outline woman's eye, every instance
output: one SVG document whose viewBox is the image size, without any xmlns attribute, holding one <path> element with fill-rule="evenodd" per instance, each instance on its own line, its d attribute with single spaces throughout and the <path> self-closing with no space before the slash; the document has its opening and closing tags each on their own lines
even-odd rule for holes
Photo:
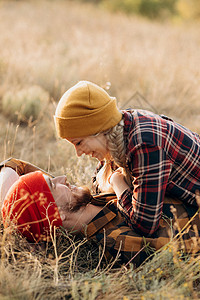
<svg viewBox="0 0 200 300">
<path fill-rule="evenodd" d="M 77 146 L 81 145 L 81 142 L 83 141 L 80 141 L 76 143 L 76 147 Z"/>
</svg>

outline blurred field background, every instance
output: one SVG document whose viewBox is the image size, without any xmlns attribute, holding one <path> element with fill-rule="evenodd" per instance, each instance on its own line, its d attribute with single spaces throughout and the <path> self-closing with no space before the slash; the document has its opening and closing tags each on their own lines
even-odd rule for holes
<svg viewBox="0 0 200 300">
<path fill-rule="evenodd" d="M 0 157 L 1 161 L 11 156 L 29 161 L 56 175 L 67 174 L 70 181 L 80 184 L 88 184 L 95 168 L 96 163 L 95 159 L 84 157 L 77 159 L 73 147 L 68 143 L 57 138 L 54 127 L 53 115 L 58 101 L 65 91 L 80 80 L 90 80 L 105 88 L 111 95 L 116 97 L 121 108 L 138 107 L 154 111 L 160 114 L 165 114 L 200 134 L 200 34 L 199 27 L 200 5 L 198 0 L 168 0 L 164 1 L 152 0 L 97 1 L 49 0 L 19 1 L 0 1 Z M 32 251 L 29 245 L 15 237 L 9 241 L 1 233 L 2 258 L 0 268 L 0 299 L 106 299 L 110 298 L 123 299 L 197 299 L 199 295 L 199 266 L 197 258 L 188 259 L 187 264 L 173 254 L 174 245 L 160 254 L 138 271 L 123 269 L 114 272 L 111 267 L 101 270 L 93 260 L 91 252 L 68 238 L 69 248 L 74 250 L 65 256 L 67 267 L 57 255 L 54 246 L 50 257 L 48 251 L 42 254 Z M 91 257 L 88 267 L 79 267 L 80 252 L 84 262 L 89 252 Z"/>
</svg>

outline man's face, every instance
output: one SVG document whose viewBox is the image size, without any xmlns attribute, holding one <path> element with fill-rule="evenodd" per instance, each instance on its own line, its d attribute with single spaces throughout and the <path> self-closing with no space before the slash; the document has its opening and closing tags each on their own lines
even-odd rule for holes
<svg viewBox="0 0 200 300">
<path fill-rule="evenodd" d="M 90 221 L 91 217 L 91 213 L 88 213 L 86 209 L 88 206 L 86 205 L 90 202 L 91 196 L 89 189 L 82 187 L 77 187 L 66 182 L 66 176 L 60 176 L 53 179 L 49 177 L 44 175 L 45 179 L 49 186 L 54 199 L 57 205 L 59 211 L 63 226 L 66 230 L 70 230 L 72 232 L 79 232 L 83 227 L 86 224 Z"/>
<path fill-rule="evenodd" d="M 102 209 L 101 206 L 96 206 L 90 203 L 91 197 L 92 197 L 88 188 L 80 187 L 73 186 L 66 182 L 66 176 L 60 176 L 53 179 L 45 175 L 43 175 L 50 188 L 51 192 L 58 207 L 58 208 L 62 222 L 63 228 L 69 231 L 73 234 L 80 232 L 99 212 Z"/>
<path fill-rule="evenodd" d="M 78 187 L 74 185 L 68 184 L 66 176 L 59 176 L 54 178 L 46 177 L 45 178 L 49 186 L 54 199 L 58 207 L 58 209 L 60 209 L 73 212 L 78 210 L 81 206 L 85 206 L 90 201 L 91 197 L 90 190 L 84 187 Z"/>
</svg>

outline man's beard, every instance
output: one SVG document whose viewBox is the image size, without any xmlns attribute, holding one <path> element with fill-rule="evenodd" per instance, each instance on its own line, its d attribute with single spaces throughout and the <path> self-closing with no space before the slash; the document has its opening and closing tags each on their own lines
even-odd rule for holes
<svg viewBox="0 0 200 300">
<path fill-rule="evenodd" d="M 85 187 L 81 187 L 83 188 L 83 192 L 82 192 L 81 196 L 75 196 L 76 202 L 71 209 L 72 212 L 75 212 L 79 210 L 80 208 L 85 206 L 89 203 L 90 203 L 92 197 L 90 192 L 89 188 L 88 188 L 84 186 Z"/>
<path fill-rule="evenodd" d="M 68 204 L 70 203 L 64 205 L 60 207 L 63 210 L 61 211 L 72 212 L 77 212 L 81 207 L 85 207 L 91 201 L 92 197 L 92 196 L 89 189 L 85 186 L 83 186 L 82 189 L 82 194 L 78 196 L 76 195 L 74 195 L 75 202 L 74 200 L 73 203 Z"/>
</svg>

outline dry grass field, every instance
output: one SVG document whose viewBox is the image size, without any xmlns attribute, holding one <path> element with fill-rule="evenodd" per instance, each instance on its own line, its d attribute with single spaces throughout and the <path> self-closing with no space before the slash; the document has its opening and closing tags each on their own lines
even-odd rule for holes
<svg viewBox="0 0 200 300">
<path fill-rule="evenodd" d="M 94 6 L 71 0 L 45 1 L 46 0 L 14 1 L 0 1 L 0 160 L 13 156 L 30 162 L 57 175 L 67 174 L 70 181 L 80 184 L 88 184 L 97 162 L 93 159 L 85 157 L 77 159 L 72 146 L 56 137 L 53 116 L 57 102 L 64 91 L 80 80 L 90 80 L 106 88 L 111 95 L 116 97 L 120 108 L 139 107 L 167 115 L 200 134 L 200 38 L 199 23 L 155 22 L 133 16 L 126 16 L 122 14 L 114 14 L 98 9 Z M 124 299 L 200 299 L 199 279 L 200 266 L 198 258 L 188 258 L 183 260 L 174 252 L 175 247 L 173 243 L 166 249 L 157 254 L 152 260 L 137 270 L 123 268 L 115 270 L 112 265 L 100 267 L 98 263 L 99 250 L 85 241 L 76 241 L 67 235 L 43 250 L 40 246 L 33 248 L 15 234 L 11 237 L 1 230 L 0 239 L 1 254 L 0 269 L 0 299 Z M 34 102 L 34 89 L 39 87 L 48 97 L 47 102 L 35 119 L 28 117 L 22 120 L 23 108 L 16 105 L 16 111 L 5 109 L 14 107 L 18 100 L 19 92 L 28 90 L 30 101 Z M 10 99 L 6 107 L 2 103 L 9 94 Z"/>
</svg>

